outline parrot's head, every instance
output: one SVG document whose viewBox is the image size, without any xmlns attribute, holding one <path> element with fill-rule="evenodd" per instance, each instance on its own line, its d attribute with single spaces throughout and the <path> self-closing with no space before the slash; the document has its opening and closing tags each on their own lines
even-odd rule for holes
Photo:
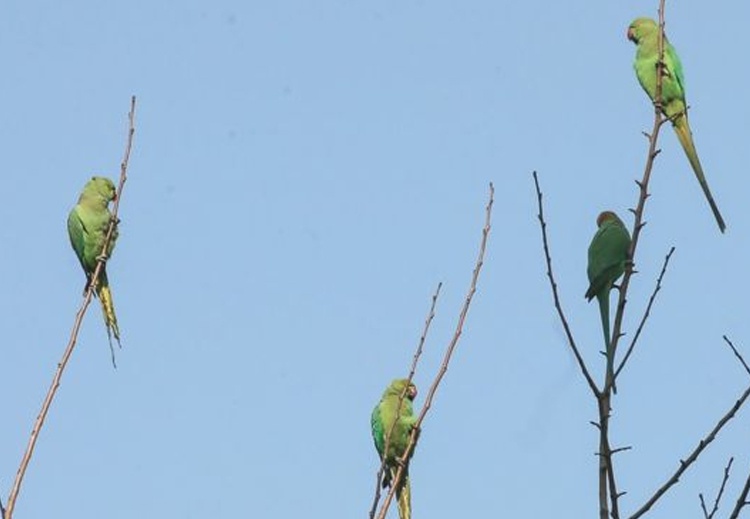
<svg viewBox="0 0 750 519">
<path fill-rule="evenodd" d="M 394 395 L 400 397 L 403 393 L 403 396 L 412 402 L 417 395 L 417 387 L 407 379 L 395 379 L 386 390 L 386 395 Z"/>
<path fill-rule="evenodd" d="M 86 191 L 92 191 L 94 192 L 108 202 L 116 200 L 116 189 L 112 180 L 106 177 L 94 176 L 87 184 L 84 189 Z"/>
<path fill-rule="evenodd" d="M 632 41 L 637 45 L 642 38 L 651 36 L 657 33 L 658 29 L 658 25 L 657 22 L 650 18 L 645 17 L 641 17 L 634 20 L 629 26 L 627 32 L 627 38 Z"/>
<path fill-rule="evenodd" d="M 617 214 L 612 211 L 602 211 L 597 218 L 597 227 L 602 227 L 605 223 L 612 222 L 616 222 L 623 226 L 622 220 L 617 216 Z"/>
</svg>

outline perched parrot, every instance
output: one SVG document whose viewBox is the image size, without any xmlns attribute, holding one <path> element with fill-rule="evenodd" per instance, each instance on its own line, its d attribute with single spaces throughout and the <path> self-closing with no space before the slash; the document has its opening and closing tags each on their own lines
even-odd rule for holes
<svg viewBox="0 0 750 519">
<path fill-rule="evenodd" d="M 116 187 L 109 178 L 94 176 L 86 183 L 76 206 L 70 211 L 68 219 L 68 231 L 71 244 L 86 275 L 87 280 L 84 291 L 88 290 L 96 266 L 103 251 L 104 241 L 112 216 L 108 208 L 109 202 L 116 199 Z M 105 262 L 102 266 L 96 285 L 96 294 L 100 299 L 114 365 L 114 350 L 112 346 L 112 334 L 120 346 L 120 335 L 111 292 L 108 280 Z M 116 225 L 104 256 L 109 257 L 113 251 L 118 234 Z"/>
<path fill-rule="evenodd" d="M 609 301 L 609 294 L 615 282 L 625 271 L 631 239 L 628 231 L 622 221 L 614 212 L 604 211 L 597 218 L 598 229 L 592 240 L 588 250 L 588 263 L 587 272 L 590 285 L 586 291 L 585 296 L 589 302 L 596 296 L 599 303 L 607 361 L 607 379 L 612 381 L 612 389 L 616 393 L 613 368 L 614 357 L 611 347 Z"/>
<path fill-rule="evenodd" d="M 714 200 L 704 175 L 693 140 L 686 109 L 684 75 L 680 60 L 674 48 L 664 37 L 664 74 L 662 80 L 661 102 L 663 112 L 671 121 L 676 134 L 684 150 L 722 233 L 725 231 L 726 225 Z M 659 59 L 658 38 L 660 28 L 657 22 L 649 18 L 638 18 L 630 24 L 626 36 L 638 46 L 634 66 L 639 82 L 650 98 L 655 101 L 657 81 L 657 63 Z"/>
<path fill-rule="evenodd" d="M 383 487 L 390 486 L 399 468 L 398 460 L 403 456 L 408 445 L 410 436 L 417 419 L 413 411 L 413 401 L 417 393 L 416 386 L 405 379 L 395 379 L 386 389 L 380 401 L 374 408 L 371 418 L 371 427 L 375 446 L 382 461 L 387 452 L 383 482 Z M 407 459 L 407 464 L 404 468 L 401 481 L 396 491 L 400 519 L 411 519 L 411 493 Z M 390 433 L 389 443 L 386 447 L 386 436 Z M 399 403 L 401 399 L 401 405 L 399 413 Z"/>
</svg>

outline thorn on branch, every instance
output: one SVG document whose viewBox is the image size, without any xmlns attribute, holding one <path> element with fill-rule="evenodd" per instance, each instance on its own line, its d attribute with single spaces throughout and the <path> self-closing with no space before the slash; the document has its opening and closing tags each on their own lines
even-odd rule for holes
<svg viewBox="0 0 750 519">
<path fill-rule="evenodd" d="M 632 450 L 632 446 L 627 446 L 618 448 L 612 450 L 610 454 L 616 454 L 618 453 L 627 451 Z"/>
</svg>

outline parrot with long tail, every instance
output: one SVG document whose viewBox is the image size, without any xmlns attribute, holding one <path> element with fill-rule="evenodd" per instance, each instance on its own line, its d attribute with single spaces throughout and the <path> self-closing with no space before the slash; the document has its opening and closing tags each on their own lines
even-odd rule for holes
<svg viewBox="0 0 750 519">
<path fill-rule="evenodd" d="M 118 236 L 116 224 L 106 250 L 103 251 L 105 238 L 112 218 L 108 205 L 117 198 L 115 184 L 107 177 L 94 176 L 86 183 L 75 207 L 70 211 L 67 224 L 70 241 L 86 276 L 86 282 L 84 293 L 89 289 L 94 271 L 103 253 L 107 259 L 111 256 Z M 113 365 L 115 364 L 114 349 L 112 343 L 112 335 L 120 346 L 120 334 L 105 262 L 100 271 L 94 292 L 100 300 L 109 341 Z"/>
</svg>

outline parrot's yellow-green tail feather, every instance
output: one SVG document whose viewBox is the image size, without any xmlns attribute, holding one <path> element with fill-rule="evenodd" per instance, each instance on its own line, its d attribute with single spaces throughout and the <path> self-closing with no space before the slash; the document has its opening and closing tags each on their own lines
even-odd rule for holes
<svg viewBox="0 0 750 519">
<path fill-rule="evenodd" d="M 121 349 L 120 337 L 120 333 L 115 312 L 112 295 L 109 285 L 104 283 L 99 283 L 96 291 L 101 303 L 102 310 L 109 339 L 113 365 L 116 367 L 115 360 L 114 349 L 112 345 L 112 336 L 114 335 L 118 345 Z"/>
<path fill-rule="evenodd" d="M 684 150 L 706 198 L 711 208 L 713 214 L 722 233 L 725 232 L 726 225 L 717 205 L 714 200 L 704 175 L 693 140 L 686 113 L 677 116 L 673 121 L 673 127 L 678 138 Z"/>
<path fill-rule="evenodd" d="M 408 474 L 404 474 L 404 479 L 399 493 L 398 494 L 398 506 L 400 519 L 411 519 L 411 497 L 410 482 Z"/>
</svg>

